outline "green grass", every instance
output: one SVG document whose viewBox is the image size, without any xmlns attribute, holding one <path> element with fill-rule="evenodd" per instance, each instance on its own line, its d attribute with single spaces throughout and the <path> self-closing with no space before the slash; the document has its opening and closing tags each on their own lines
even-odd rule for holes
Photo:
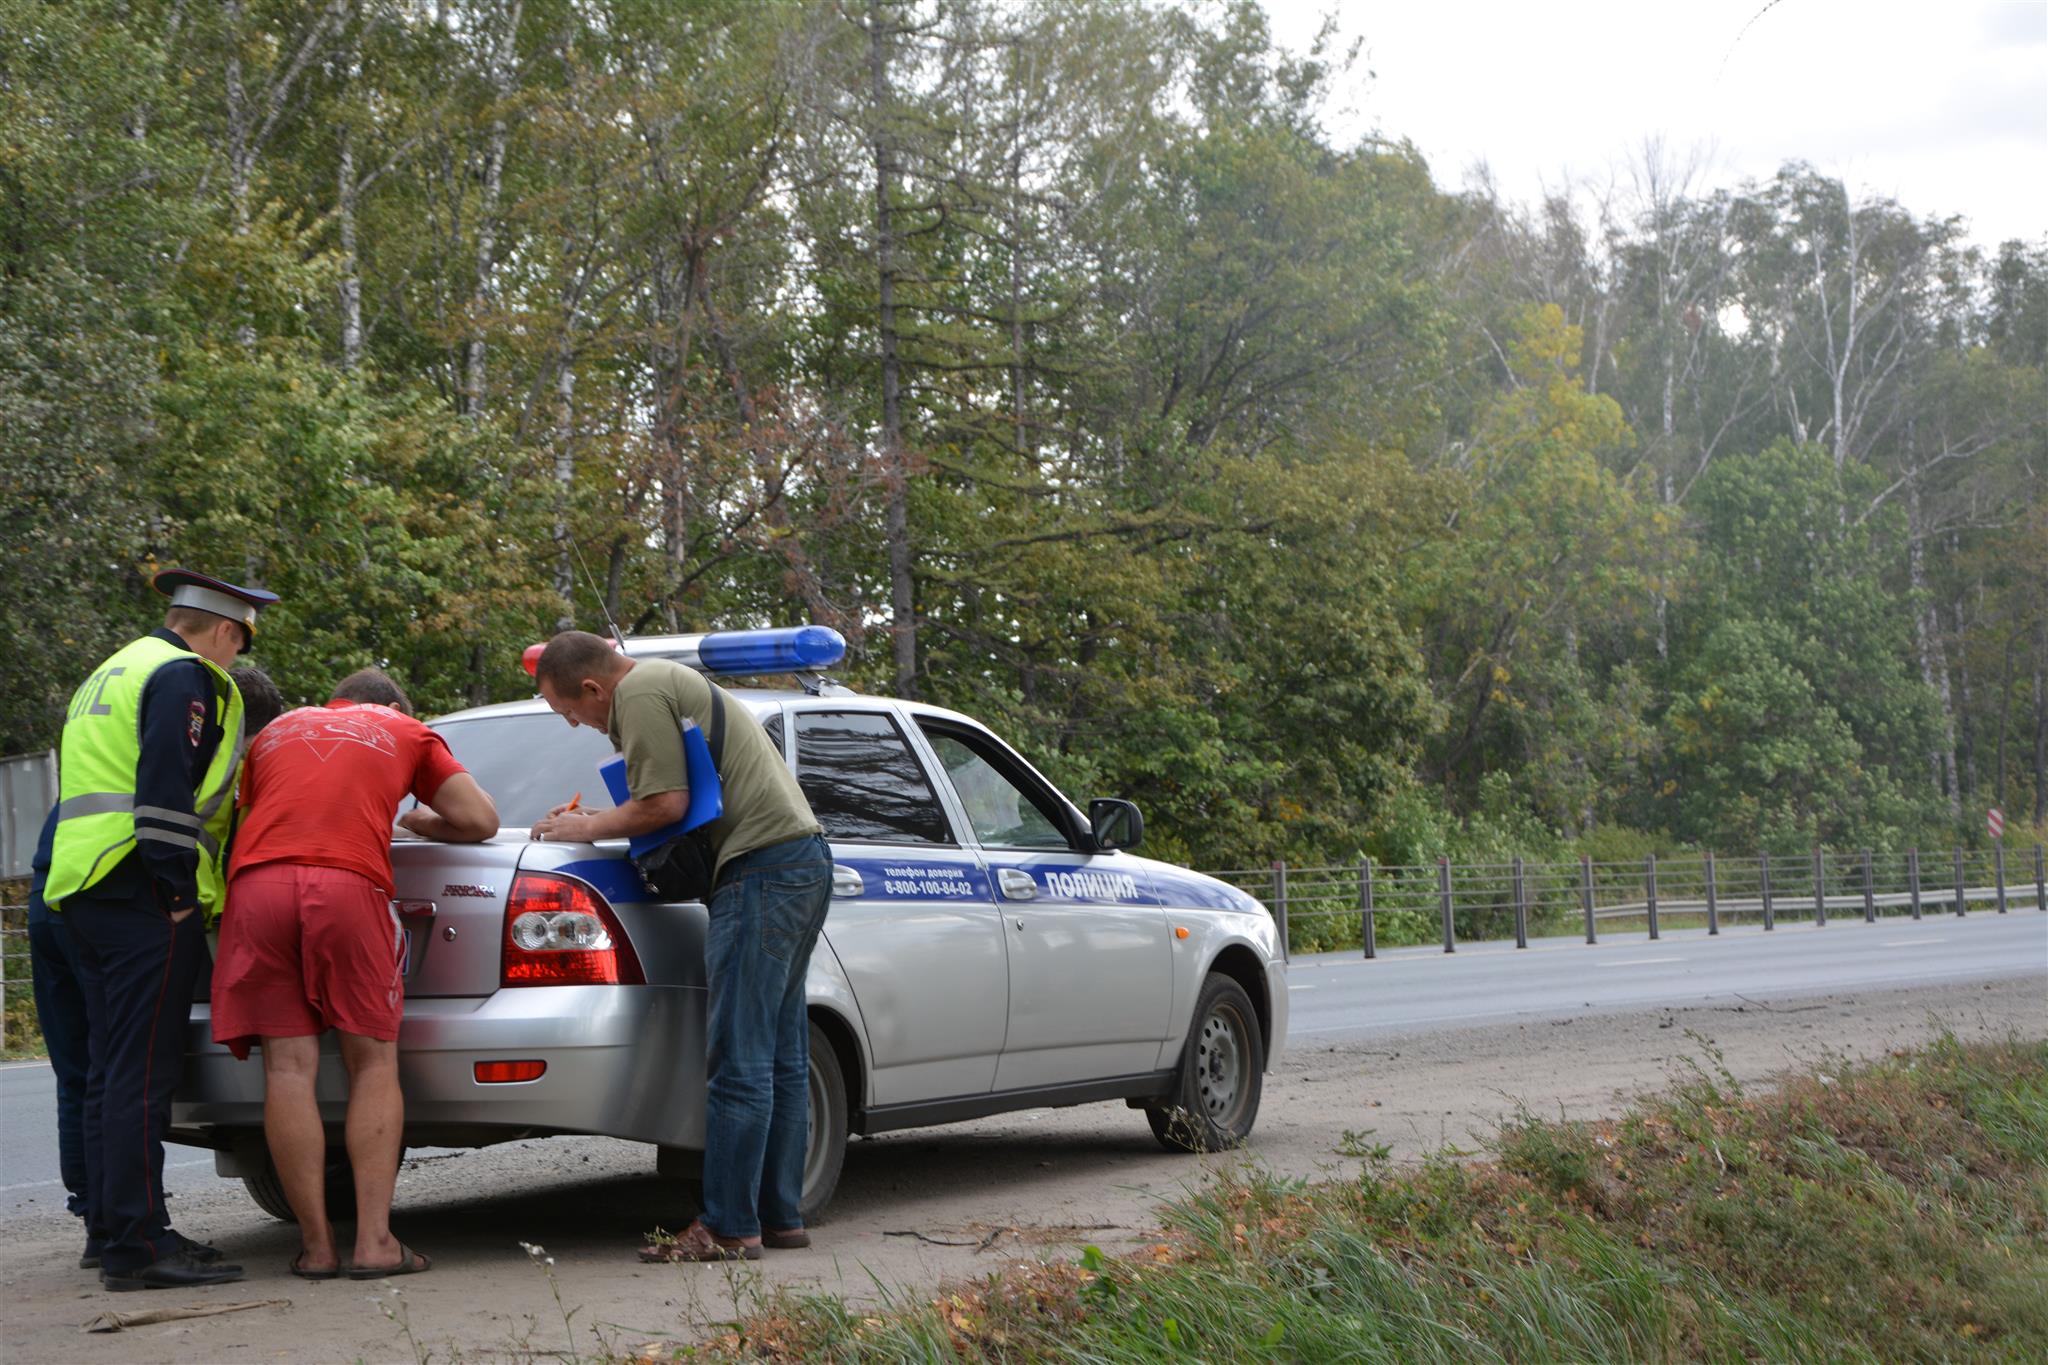
<svg viewBox="0 0 2048 1365">
<path fill-rule="evenodd" d="M 1763 1096 L 1748 1096 L 1708 1057 L 1665 1096 L 1613 1121 L 1562 1124 L 1520 1115 L 1501 1127 L 1482 1161 L 1447 1154 L 1401 1169 L 1366 1147 L 1357 1178 L 1308 1184 L 1255 1173 L 1225 1176 L 1171 1212 L 1157 1245 L 1121 1258 L 1090 1249 L 1078 1261 L 1016 1272 L 875 1308 L 788 1291 L 764 1294 L 737 1328 L 675 1357 L 839 1361 L 1372 1361 L 1405 1362 L 2041 1360 L 2048 1342 L 2048 1043 L 1962 1045 L 1947 1037 L 1927 1050 L 1862 1067 L 1826 1066 Z"/>
</svg>

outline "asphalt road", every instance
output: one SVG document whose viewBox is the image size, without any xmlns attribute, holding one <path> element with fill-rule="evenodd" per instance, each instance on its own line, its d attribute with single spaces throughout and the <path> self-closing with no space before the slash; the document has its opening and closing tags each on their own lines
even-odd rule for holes
<svg viewBox="0 0 2048 1365">
<path fill-rule="evenodd" d="M 1356 954 L 1302 956 L 1291 965 L 1290 1052 L 1398 1033 L 1458 1028 L 1541 1014 L 1603 1013 L 1866 989 L 2006 978 L 2048 970 L 2048 914 L 2018 909 L 2006 915 L 1843 921 L 1818 929 L 1810 923 L 1783 923 L 1770 934 L 1746 925 L 1709 938 L 1702 930 L 1673 931 L 1654 943 L 1641 934 L 1613 936 L 1592 947 L 1570 938 L 1536 940 L 1526 951 L 1499 944 L 1472 945 L 1448 956 L 1435 947 L 1392 950 L 1369 962 Z M 45 1215 L 63 1204 L 54 1137 L 54 1078 L 46 1064 L 30 1063 L 0 1067 L 0 1227 L 24 1215 Z M 173 1195 L 219 1189 L 211 1152 L 175 1145 L 167 1148 L 166 1189 Z"/>
</svg>

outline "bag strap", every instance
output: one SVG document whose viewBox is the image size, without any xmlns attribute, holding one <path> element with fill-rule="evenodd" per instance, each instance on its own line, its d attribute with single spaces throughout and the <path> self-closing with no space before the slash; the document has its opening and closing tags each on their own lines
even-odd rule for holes
<svg viewBox="0 0 2048 1365">
<path fill-rule="evenodd" d="M 718 684 L 707 678 L 706 682 L 710 689 L 713 700 L 712 713 L 712 723 L 708 737 L 708 746 L 714 766 L 722 781 L 723 753 L 727 721 L 727 702 L 722 689 Z"/>
</svg>

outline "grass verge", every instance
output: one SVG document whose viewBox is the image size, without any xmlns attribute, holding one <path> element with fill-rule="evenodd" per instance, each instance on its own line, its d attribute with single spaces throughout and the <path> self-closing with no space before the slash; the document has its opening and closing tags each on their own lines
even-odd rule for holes
<svg viewBox="0 0 2048 1365">
<path fill-rule="evenodd" d="M 1523 1113 L 1501 1127 L 1481 1161 L 1454 1152 L 1402 1169 L 1362 1138 L 1347 1149 L 1364 1160 L 1357 1178 L 1308 1184 L 1255 1173 L 1228 1175 L 1170 1213 L 1160 1242 L 1135 1256 L 1110 1257 L 1091 1247 L 1077 1262 L 1015 1269 L 937 1296 L 867 1308 L 783 1290 L 756 1299 L 749 1317 L 707 1343 L 619 1357 L 821 1361 L 1439 1361 L 2040 1360 L 2048 1336 L 2048 1043 L 1964 1045 L 1946 1037 L 1928 1049 L 1861 1066 L 1825 1066 L 1757 1097 L 1745 1094 L 1710 1050 L 1666 1096 L 1611 1122 L 1550 1122 Z"/>
</svg>

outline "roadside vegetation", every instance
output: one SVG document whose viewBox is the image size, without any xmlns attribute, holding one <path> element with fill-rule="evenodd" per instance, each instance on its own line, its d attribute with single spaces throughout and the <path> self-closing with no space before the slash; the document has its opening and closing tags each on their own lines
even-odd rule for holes
<svg viewBox="0 0 2048 1365">
<path fill-rule="evenodd" d="M 1359 1161 L 1356 1176 L 1309 1183 L 1230 1173 L 1169 1213 L 1157 1243 L 1122 1257 L 1089 1249 L 1073 1262 L 1003 1272 L 926 1299 L 869 1307 L 786 1291 L 764 1295 L 702 1345 L 644 1344 L 610 1360 L 929 1361 L 1447 1361 L 2038 1360 L 2048 1329 L 2048 1043 L 1961 1044 L 1947 1036 L 1928 1048 L 1865 1065 L 1823 1065 L 1766 1093 L 1748 1094 L 1716 1063 L 1691 1065 L 1669 1094 L 1608 1122 L 1555 1122 L 1524 1114 L 1503 1125 L 1483 1154 L 1446 1150 L 1416 1167 L 1394 1167 L 1368 1134 L 1352 1135 L 1342 1156 Z"/>
</svg>

